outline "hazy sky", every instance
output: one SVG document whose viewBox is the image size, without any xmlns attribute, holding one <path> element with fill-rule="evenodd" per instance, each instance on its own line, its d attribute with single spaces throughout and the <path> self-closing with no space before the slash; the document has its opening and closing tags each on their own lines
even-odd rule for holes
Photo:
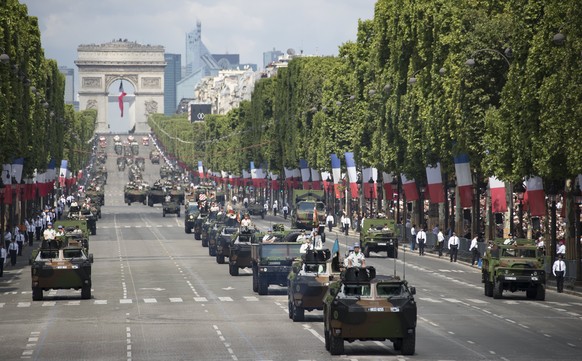
<svg viewBox="0 0 582 361">
<path fill-rule="evenodd" d="M 184 54 L 186 33 L 195 29 L 197 19 L 202 22 L 202 40 L 211 53 L 239 53 L 241 63 L 255 63 L 262 69 L 262 53 L 274 49 L 285 52 L 289 47 L 307 54 L 337 55 L 338 46 L 347 41 L 356 39 L 358 19 L 372 19 L 375 0 L 197 0 L 19 0 L 27 5 L 29 15 L 38 17 L 45 57 L 57 60 L 59 66 L 73 67 L 78 44 L 98 44 L 121 38 L 140 43 L 165 46 L 165 52 Z"/>
</svg>

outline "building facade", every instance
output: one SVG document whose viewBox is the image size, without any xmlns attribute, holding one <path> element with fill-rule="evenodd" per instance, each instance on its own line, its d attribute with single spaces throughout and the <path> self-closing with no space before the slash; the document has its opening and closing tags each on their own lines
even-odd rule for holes
<svg viewBox="0 0 582 361">
<path fill-rule="evenodd" d="M 181 54 L 173 54 L 167 53 L 163 55 L 166 63 L 164 74 L 164 114 L 168 116 L 176 113 L 179 100 L 177 97 L 177 85 L 181 78 Z"/>
</svg>

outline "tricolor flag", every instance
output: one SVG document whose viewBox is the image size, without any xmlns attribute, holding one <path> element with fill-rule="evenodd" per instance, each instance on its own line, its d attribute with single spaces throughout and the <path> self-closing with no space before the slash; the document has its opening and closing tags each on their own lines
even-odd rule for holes
<svg viewBox="0 0 582 361">
<path fill-rule="evenodd" d="M 68 161 L 66 160 L 62 160 L 61 163 L 59 174 L 59 183 L 61 187 L 64 187 L 68 169 L 67 170 L 68 165 Z"/>
<path fill-rule="evenodd" d="M 492 213 L 502 213 L 507 211 L 506 188 L 504 182 L 500 180 L 493 176 L 489 178 L 489 185 L 491 197 L 492 207 Z"/>
<path fill-rule="evenodd" d="M 470 167 L 469 158 L 467 154 L 460 154 L 454 158 L 457 183 L 460 199 L 460 203 L 462 208 L 469 208 L 472 206 L 473 194 L 472 177 Z"/>
<path fill-rule="evenodd" d="M 341 164 L 340 160 L 337 156 L 336 154 L 331 154 L 332 175 L 333 177 L 334 189 L 336 198 L 343 198 L 343 192 L 340 192 L 340 187 L 339 187 L 341 180 Z"/>
<path fill-rule="evenodd" d="M 12 174 L 15 178 L 17 184 L 20 184 L 22 179 L 22 175 L 23 169 L 24 158 L 19 158 L 15 160 L 14 159 L 12 166 Z"/>
<path fill-rule="evenodd" d="M 46 181 L 49 183 L 54 182 L 54 181 L 56 178 L 56 169 L 55 171 L 56 165 L 56 161 L 53 159 L 51 159 L 47 167 L 47 174 Z"/>
<path fill-rule="evenodd" d="M 440 164 L 438 161 L 434 167 L 426 167 L 427 180 L 428 186 L 428 192 L 430 199 L 430 203 L 444 203 L 445 200 Z"/>
<path fill-rule="evenodd" d="M 311 168 L 311 169 L 312 189 L 316 190 L 320 190 L 322 189 L 321 180 L 320 174 L 318 170 Z"/>
<path fill-rule="evenodd" d="M 12 165 L 10 164 L 3 164 L 2 173 L 2 182 L 6 185 L 7 185 L 11 184 L 12 170 Z"/>
<path fill-rule="evenodd" d="M 120 83 L 119 90 L 120 94 L 118 97 L 119 106 L 121 113 L 121 117 L 123 117 L 124 109 L 124 107 L 123 98 L 127 95 L 124 90 L 122 81 L 120 81 Z"/>
<path fill-rule="evenodd" d="M 204 178 L 204 170 L 202 161 L 198 161 L 198 173 L 200 178 Z"/>
<path fill-rule="evenodd" d="M 280 184 L 278 181 L 279 175 L 275 174 L 274 174 L 271 172 L 269 172 L 269 175 L 271 179 L 271 187 L 273 191 L 279 191 L 280 189 Z"/>
<path fill-rule="evenodd" d="M 326 192 L 329 190 L 330 190 L 330 183 L 332 183 L 333 182 L 328 182 L 328 177 L 331 181 L 331 173 L 327 171 L 322 171 L 321 174 L 322 181 L 323 183 L 323 187 Z"/>
<path fill-rule="evenodd" d="M 543 188 L 543 182 L 541 177 L 531 177 L 526 179 L 526 189 L 527 203 L 528 203 L 531 216 L 541 216 L 545 215 L 545 208 L 546 204 L 545 199 L 545 194 Z"/>
<path fill-rule="evenodd" d="M 398 195 L 397 190 L 393 190 L 392 187 L 393 174 L 389 173 L 383 172 L 383 186 L 386 197 L 386 200 L 396 200 Z"/>
<path fill-rule="evenodd" d="M 401 174 L 402 184 L 403 190 L 406 197 L 406 201 L 409 202 L 415 201 L 419 200 L 419 193 L 414 179 L 408 180 L 404 174 Z"/>
<path fill-rule="evenodd" d="M 352 198 L 358 198 L 357 176 L 356 167 L 354 156 L 353 152 L 346 152 L 345 155 L 347 170 L 350 186 L 350 192 Z"/>
<path fill-rule="evenodd" d="M 364 198 L 368 199 L 372 198 L 373 199 L 377 198 L 377 190 L 376 186 L 377 176 L 377 168 L 362 168 L 362 180 L 364 191 Z M 374 182 L 370 183 L 369 179 L 370 181 L 371 178 Z M 371 193 L 371 197 L 370 196 Z"/>
<path fill-rule="evenodd" d="M 294 189 L 299 189 L 299 179 L 303 176 L 301 175 L 301 171 L 299 168 L 295 168 L 294 170 L 293 168 L 293 176 L 294 180 L 293 185 Z"/>
<path fill-rule="evenodd" d="M 301 172 L 301 177 L 303 185 L 303 189 L 309 189 L 310 185 L 310 176 L 311 176 L 307 161 L 304 159 L 300 159 L 299 161 L 299 165 Z"/>
</svg>

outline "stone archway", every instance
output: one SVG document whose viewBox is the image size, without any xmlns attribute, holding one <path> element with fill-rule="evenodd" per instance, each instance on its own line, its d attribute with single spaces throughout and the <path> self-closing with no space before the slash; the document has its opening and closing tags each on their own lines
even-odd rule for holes
<svg viewBox="0 0 582 361">
<path fill-rule="evenodd" d="M 136 133 L 146 133 L 150 130 L 147 121 L 148 115 L 154 113 L 163 113 L 164 105 L 164 73 L 165 63 L 163 46 L 144 45 L 121 39 L 102 44 L 80 45 L 78 49 L 78 57 L 75 63 L 78 68 L 80 81 L 79 98 L 79 109 L 98 109 L 96 133 L 109 133 L 108 109 L 109 103 L 108 97 L 119 94 L 109 94 L 109 88 L 115 82 L 122 80 L 131 84 L 135 90 L 133 98 L 125 112 L 129 118 L 130 128 L 134 126 Z"/>
</svg>

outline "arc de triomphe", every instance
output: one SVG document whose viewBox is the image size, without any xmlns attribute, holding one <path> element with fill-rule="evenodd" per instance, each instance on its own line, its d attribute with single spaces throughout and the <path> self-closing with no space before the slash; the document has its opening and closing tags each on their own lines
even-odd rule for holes
<svg viewBox="0 0 582 361">
<path fill-rule="evenodd" d="M 163 46 L 144 45 L 119 39 L 108 43 L 100 44 L 82 45 L 78 46 L 78 58 L 75 62 L 78 68 L 80 81 L 79 98 L 79 109 L 97 109 L 98 113 L 96 133 L 109 133 L 108 106 L 110 95 L 118 97 L 117 87 L 113 93 L 109 95 L 109 88 L 115 82 L 121 80 L 125 83 L 124 89 L 128 94 L 125 98 L 125 103 L 129 103 L 129 109 L 124 109 L 124 117 L 129 117 L 130 129 L 135 126 L 135 133 L 145 133 L 149 131 L 147 120 L 148 115 L 152 113 L 163 113 L 164 107 L 164 73 L 165 63 Z M 128 93 L 127 83 L 131 83 L 135 91 L 134 94 Z"/>
</svg>

